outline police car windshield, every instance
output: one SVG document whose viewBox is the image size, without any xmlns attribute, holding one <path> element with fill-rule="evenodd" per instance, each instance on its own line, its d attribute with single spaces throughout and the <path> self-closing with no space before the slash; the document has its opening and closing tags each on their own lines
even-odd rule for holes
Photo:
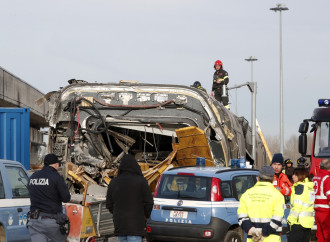
<svg viewBox="0 0 330 242">
<path fill-rule="evenodd" d="M 211 177 L 204 177 L 181 175 L 163 175 L 163 176 L 158 189 L 157 198 L 180 199 L 190 200 L 205 201 L 210 201 Z"/>
</svg>

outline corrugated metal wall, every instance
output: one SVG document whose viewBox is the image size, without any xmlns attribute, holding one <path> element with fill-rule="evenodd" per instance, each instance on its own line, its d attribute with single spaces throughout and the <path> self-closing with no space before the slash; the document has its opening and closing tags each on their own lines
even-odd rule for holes
<svg viewBox="0 0 330 242">
<path fill-rule="evenodd" d="M 0 159 L 14 160 L 22 163 L 24 167 L 28 170 L 30 169 L 30 121 L 30 110 L 27 108 L 0 108 Z"/>
</svg>

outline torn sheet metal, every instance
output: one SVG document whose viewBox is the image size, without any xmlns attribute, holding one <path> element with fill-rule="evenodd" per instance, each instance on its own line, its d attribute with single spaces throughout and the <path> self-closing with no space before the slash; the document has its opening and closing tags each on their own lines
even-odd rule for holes
<svg viewBox="0 0 330 242">
<path fill-rule="evenodd" d="M 206 157 L 207 165 L 225 166 L 231 158 L 238 158 L 245 155 L 252 164 L 264 164 L 264 159 L 253 161 L 248 155 L 250 151 L 250 136 L 251 130 L 245 128 L 240 119 L 213 98 L 198 89 L 191 87 L 176 85 L 130 83 L 92 83 L 70 80 L 71 84 L 47 96 L 49 103 L 49 134 L 48 151 L 56 154 L 63 163 L 71 163 L 75 165 L 74 172 L 78 169 L 84 173 L 78 175 L 88 183 L 94 183 L 105 187 L 115 175 L 120 163 L 121 157 L 126 153 L 131 153 L 144 168 L 156 174 L 158 169 L 165 169 L 171 165 L 193 165 L 197 155 Z M 257 152 L 264 153 L 264 148 L 257 135 Z M 78 193 L 82 190 L 80 185 L 75 182 L 73 190 Z M 154 182 L 155 176 L 150 177 L 150 184 Z M 71 180 L 72 175 L 64 174 Z M 171 164 L 166 163 L 170 158 Z M 168 164 L 163 166 L 159 164 Z"/>
</svg>

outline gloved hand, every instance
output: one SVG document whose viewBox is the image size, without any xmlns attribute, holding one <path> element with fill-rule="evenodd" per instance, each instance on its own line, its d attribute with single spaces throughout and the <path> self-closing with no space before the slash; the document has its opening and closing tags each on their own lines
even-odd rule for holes
<svg viewBox="0 0 330 242">
<path fill-rule="evenodd" d="M 262 228 L 256 228 L 256 233 L 255 231 L 256 236 L 261 237 L 262 235 Z"/>
<path fill-rule="evenodd" d="M 262 230 L 261 228 L 257 228 L 253 227 L 248 231 L 248 235 L 252 236 L 252 240 L 256 242 L 259 242 L 262 236 Z"/>
<path fill-rule="evenodd" d="M 248 235 L 253 236 L 256 234 L 256 228 L 255 227 L 251 227 L 249 231 L 248 230 Z"/>
<path fill-rule="evenodd" d="M 263 241 L 263 237 L 261 236 L 262 237 L 253 236 L 252 239 L 254 242 L 259 242 Z"/>
<path fill-rule="evenodd" d="M 252 235 L 252 240 L 255 242 L 261 242 L 263 239 L 262 233 L 262 229 L 260 228 L 256 228 L 254 231 L 254 235 Z"/>
<path fill-rule="evenodd" d="M 255 241 L 257 242 L 261 242 L 265 239 L 264 238 L 262 235 L 259 239 L 260 240 Z"/>
</svg>

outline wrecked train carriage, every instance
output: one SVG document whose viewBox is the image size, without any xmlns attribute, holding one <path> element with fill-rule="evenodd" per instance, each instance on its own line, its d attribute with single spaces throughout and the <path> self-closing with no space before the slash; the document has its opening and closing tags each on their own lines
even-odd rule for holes
<svg viewBox="0 0 330 242">
<path fill-rule="evenodd" d="M 143 162 L 152 166 L 172 155 L 173 148 L 177 147 L 175 160 L 180 165 L 193 165 L 197 156 L 205 153 L 205 149 L 196 143 L 201 140 L 198 135 L 183 147 L 177 146 L 191 131 L 191 135 L 196 135 L 196 129 L 191 129 L 187 127 L 198 127 L 206 139 L 208 154 L 207 161 L 208 165 L 215 165 L 226 166 L 231 158 L 237 158 L 244 155 L 252 163 L 265 163 L 265 151 L 257 135 L 257 161 L 251 161 L 251 131 L 245 118 L 239 118 L 214 99 L 198 89 L 186 86 L 154 84 L 111 83 L 105 84 L 74 81 L 74 83 L 65 87 L 50 97 L 49 122 L 50 126 L 49 135 L 48 151 L 56 154 L 62 162 L 67 163 L 71 162 L 78 167 L 94 181 L 98 183 L 104 182 L 104 177 L 113 176 L 118 168 L 120 158 L 129 151 L 139 162 Z"/>
</svg>

